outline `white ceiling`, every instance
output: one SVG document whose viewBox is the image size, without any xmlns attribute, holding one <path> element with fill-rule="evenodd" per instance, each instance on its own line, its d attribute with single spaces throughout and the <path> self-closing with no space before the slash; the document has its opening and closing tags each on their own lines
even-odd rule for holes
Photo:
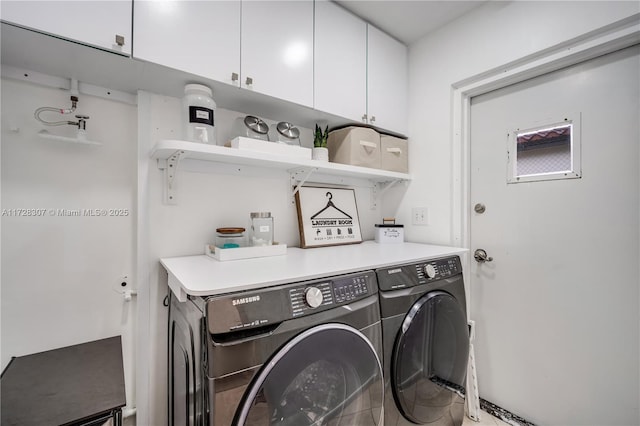
<svg viewBox="0 0 640 426">
<path fill-rule="evenodd" d="M 445 25 L 473 9 L 482 5 L 486 0 L 415 0 L 411 1 L 403 0 L 335 0 L 338 4 L 404 43 L 408 45 L 418 40 L 428 33 Z"/>
</svg>

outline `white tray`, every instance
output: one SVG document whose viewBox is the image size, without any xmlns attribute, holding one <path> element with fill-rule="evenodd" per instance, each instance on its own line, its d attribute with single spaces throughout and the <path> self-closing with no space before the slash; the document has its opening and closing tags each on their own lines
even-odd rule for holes
<svg viewBox="0 0 640 426">
<path fill-rule="evenodd" d="M 235 149 L 252 151 L 303 159 L 312 159 L 312 151 L 311 149 L 279 143 L 243 137 L 237 137 L 231 141 L 231 147 Z"/>
<path fill-rule="evenodd" d="M 264 257 L 286 255 L 287 248 L 287 244 L 274 244 L 270 246 L 261 246 L 245 247 L 221 249 L 212 245 L 205 245 L 205 255 L 212 257 L 219 261 L 225 261 Z"/>
</svg>

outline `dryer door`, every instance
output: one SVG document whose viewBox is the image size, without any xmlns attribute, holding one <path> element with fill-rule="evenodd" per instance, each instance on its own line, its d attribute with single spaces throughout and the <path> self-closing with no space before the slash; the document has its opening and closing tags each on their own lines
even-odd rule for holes
<svg viewBox="0 0 640 426">
<path fill-rule="evenodd" d="M 464 388 L 469 349 L 469 337 L 465 311 L 451 294 L 443 291 L 434 291 L 424 295 L 412 306 L 403 322 L 395 344 L 391 367 L 393 373 L 392 388 L 398 406 L 403 415 L 414 423 L 427 424 L 449 417 L 458 417 L 451 410 L 463 410 Z M 458 408 L 454 408 L 453 403 L 460 403 Z"/>
<path fill-rule="evenodd" d="M 334 426 L 369 425 L 378 425 L 381 421 L 383 401 L 383 384 L 381 364 L 375 349 L 366 337 L 356 329 L 342 324 L 323 324 L 310 329 L 298 335 L 282 347 L 269 361 L 264 364 L 247 389 L 236 413 L 233 425 L 266 426 L 283 426 L 330 425 Z"/>
</svg>

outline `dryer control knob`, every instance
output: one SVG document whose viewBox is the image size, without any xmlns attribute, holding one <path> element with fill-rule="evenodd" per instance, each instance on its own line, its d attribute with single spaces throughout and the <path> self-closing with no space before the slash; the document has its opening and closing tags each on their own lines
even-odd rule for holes
<svg viewBox="0 0 640 426">
<path fill-rule="evenodd" d="M 424 267 L 424 271 L 428 278 L 433 278 L 436 276 L 437 272 L 435 268 L 432 264 L 428 264 Z"/>
<path fill-rule="evenodd" d="M 323 301 L 323 296 L 321 290 L 315 287 L 308 287 L 305 292 L 305 299 L 307 303 L 311 308 L 315 308 L 321 305 Z"/>
</svg>

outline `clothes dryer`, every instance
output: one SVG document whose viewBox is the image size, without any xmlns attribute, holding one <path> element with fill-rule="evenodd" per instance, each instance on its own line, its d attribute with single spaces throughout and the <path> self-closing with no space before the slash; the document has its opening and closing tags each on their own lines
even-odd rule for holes
<svg viewBox="0 0 640 426">
<path fill-rule="evenodd" d="M 169 315 L 169 425 L 250 426 L 295 426 L 316 425 L 339 426 L 378 426 L 382 424 L 383 411 L 382 340 L 375 271 L 356 273 L 288 284 L 255 290 L 204 297 L 189 297 L 186 302 L 179 302 L 172 294 Z"/>
<path fill-rule="evenodd" d="M 465 293 L 460 259 L 456 256 L 385 268 L 377 270 L 383 334 L 385 391 L 385 426 L 425 425 L 434 426 L 458 426 L 462 424 L 464 413 L 465 381 L 469 350 L 469 335 L 467 323 Z"/>
</svg>

